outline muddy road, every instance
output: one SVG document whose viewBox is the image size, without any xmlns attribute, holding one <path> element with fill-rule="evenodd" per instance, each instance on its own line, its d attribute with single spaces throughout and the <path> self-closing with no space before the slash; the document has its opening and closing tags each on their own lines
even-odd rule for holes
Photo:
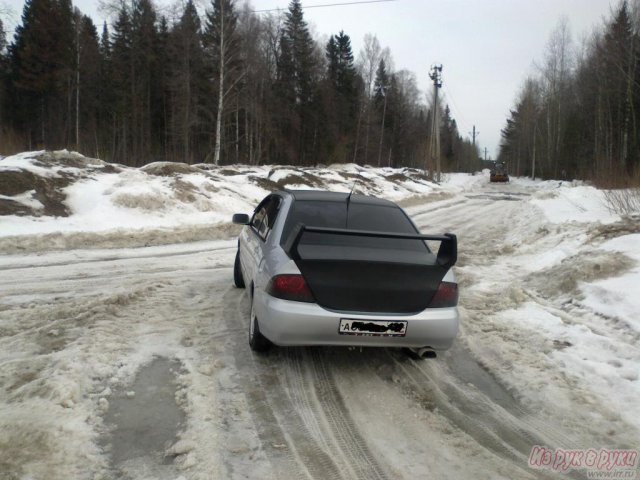
<svg viewBox="0 0 640 480">
<path fill-rule="evenodd" d="M 569 322 L 587 322 L 594 314 L 582 307 L 544 294 L 544 287 L 514 259 L 553 248 L 553 238 L 544 232 L 540 214 L 527 200 L 534 190 L 511 185 L 488 186 L 438 202 L 412 206 L 408 210 L 423 232 L 455 232 L 459 239 L 460 261 L 456 268 L 461 286 L 461 333 L 454 348 L 435 359 L 417 360 L 391 349 L 281 348 L 263 356 L 252 353 L 247 344 L 249 305 L 244 291 L 231 287 L 235 240 L 111 250 L 84 250 L 5 256 L 0 259 L 0 349 L 3 353 L 0 374 L 0 469 L 7 478 L 326 479 L 472 478 L 477 479 L 586 478 L 581 470 L 562 474 L 528 468 L 528 456 L 534 444 L 558 448 L 585 448 L 604 445 L 631 447 L 639 433 L 600 399 L 587 395 L 581 385 L 541 360 L 542 353 L 527 331 L 496 326 L 492 319 L 503 311 L 529 301 Z M 542 400 L 531 392 L 549 384 L 548 396 Z M 629 335 L 604 322 L 608 335 Z M 560 342 L 548 348 L 567 348 Z"/>
</svg>

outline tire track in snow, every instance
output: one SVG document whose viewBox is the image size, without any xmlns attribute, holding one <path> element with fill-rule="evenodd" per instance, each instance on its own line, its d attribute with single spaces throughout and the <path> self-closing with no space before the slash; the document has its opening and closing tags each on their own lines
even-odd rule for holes
<svg viewBox="0 0 640 480">
<path fill-rule="evenodd" d="M 246 390 L 246 395 L 259 439 L 271 464 L 277 479 L 285 478 L 300 479 L 341 479 L 342 475 L 330 456 L 307 430 L 298 410 L 290 401 L 280 380 L 281 360 L 277 351 L 263 357 L 250 351 L 246 337 L 247 329 L 233 336 L 233 357 L 242 385 Z M 240 322 L 248 327 L 248 313 L 242 303 L 248 301 L 243 292 L 231 287 L 225 294 L 225 306 L 231 304 L 235 306 L 231 312 L 226 307 L 224 317 L 230 328 Z"/>
<path fill-rule="evenodd" d="M 316 442 L 328 453 L 327 459 L 331 460 L 331 465 L 327 465 L 327 478 L 338 480 L 343 478 L 355 478 L 355 472 L 330 440 L 331 436 L 327 434 L 327 428 L 319 409 L 315 407 L 315 400 L 313 396 L 314 388 L 308 377 L 308 373 L 304 365 L 305 359 L 301 348 L 287 348 L 282 353 L 286 360 L 286 367 L 283 384 L 294 408 L 298 413 L 308 433 L 314 437 Z M 339 472 L 352 474 L 346 477 Z"/>
<path fill-rule="evenodd" d="M 298 408 L 307 413 L 303 416 L 308 418 L 314 430 L 326 439 L 322 441 L 334 457 L 341 459 L 342 466 L 352 474 L 347 477 L 365 480 L 372 479 L 384 479 L 388 477 L 368 447 L 350 416 L 325 360 L 323 350 L 318 348 L 308 348 L 302 354 L 301 349 L 287 349 L 286 354 L 292 368 L 287 372 L 293 390 L 298 398 Z"/>
<path fill-rule="evenodd" d="M 463 385 L 455 385 L 453 381 L 444 383 L 433 371 L 439 368 L 433 361 L 399 360 L 398 355 L 387 350 L 387 355 L 392 361 L 400 377 L 411 383 L 411 389 L 433 399 L 439 411 L 458 428 L 472 437 L 481 445 L 513 464 L 519 469 L 524 469 L 527 465 L 529 453 L 534 445 L 555 445 L 567 448 L 575 446 L 560 430 L 547 424 L 540 425 L 526 419 L 531 417 L 521 410 L 521 416 L 516 416 L 486 398 L 483 394 Z M 574 471 L 564 474 L 554 475 L 550 472 L 536 469 L 534 477 L 544 479 L 570 478 L 583 480 L 587 477 L 581 472 Z M 514 404 L 517 412 L 518 407 Z"/>
<path fill-rule="evenodd" d="M 509 402 L 505 410 L 489 396 L 487 390 L 472 388 L 461 382 L 461 372 L 455 370 L 455 363 L 452 358 L 452 369 L 445 365 L 443 373 L 438 368 L 438 364 L 429 362 L 400 362 L 396 355 L 388 354 L 394 360 L 395 368 L 401 370 L 399 376 L 409 379 L 413 389 L 434 395 L 439 409 L 459 428 L 502 457 L 522 467 L 526 465 L 530 450 L 533 445 L 553 445 L 566 448 L 576 448 L 576 442 L 567 436 L 562 429 L 531 412 L 526 412 L 516 401 Z M 505 201 L 511 198 L 494 198 L 492 202 L 481 196 L 471 202 L 466 201 L 441 208 L 425 211 L 413 216 L 421 230 L 433 230 L 434 225 L 450 227 L 458 236 L 468 268 L 496 257 L 491 247 L 499 247 L 507 237 L 514 223 L 527 221 L 522 215 L 523 202 Z M 496 310 L 474 310 L 473 305 L 467 305 L 466 315 L 475 317 L 475 322 L 480 323 L 485 316 L 490 323 L 489 317 Z M 551 473 L 536 471 L 536 476 L 542 478 L 555 478 Z M 585 478 L 584 473 L 573 471 L 568 476 L 572 478 Z M 425 380 L 434 387 L 434 391 L 425 391 Z M 475 362 L 468 353 L 471 362 Z"/>
<path fill-rule="evenodd" d="M 343 399 L 338 390 L 334 379 L 327 367 L 323 352 L 317 348 L 308 350 L 312 360 L 313 383 L 317 396 L 322 406 L 323 412 L 330 426 L 332 435 L 336 439 L 340 450 L 350 460 L 356 473 L 358 479 L 387 479 L 386 475 L 358 431 L 355 424 L 349 415 Z"/>
<path fill-rule="evenodd" d="M 170 251 L 155 253 L 144 252 L 149 247 L 139 247 L 135 249 L 128 249 L 128 251 L 135 250 L 127 255 L 119 255 L 111 252 L 102 256 L 98 253 L 84 251 L 88 257 L 71 260 L 59 260 L 43 261 L 42 256 L 35 257 L 38 261 L 34 263 L 33 260 L 29 261 L 34 255 L 19 258 L 28 260 L 18 261 L 14 258 L 19 256 L 17 255 L 8 256 L 0 264 L 0 271 L 11 270 L 16 270 L 48 267 L 63 267 L 67 268 L 71 266 L 98 263 L 118 262 L 148 259 L 172 258 L 184 256 L 199 255 L 205 253 L 216 253 L 231 250 L 236 250 L 235 242 L 233 245 L 227 245 L 204 249 L 200 248 L 192 250 L 175 252 Z M 54 258 L 65 256 L 57 252 L 49 254 Z"/>
</svg>

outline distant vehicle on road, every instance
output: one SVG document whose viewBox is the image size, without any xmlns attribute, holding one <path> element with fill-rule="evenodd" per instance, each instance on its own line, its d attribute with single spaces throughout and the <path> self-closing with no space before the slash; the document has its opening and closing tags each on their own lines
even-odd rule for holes
<svg viewBox="0 0 640 480">
<path fill-rule="evenodd" d="M 319 191 L 277 191 L 267 196 L 251 215 L 237 214 L 233 216 L 234 223 L 245 225 L 239 236 L 234 268 L 234 282 L 237 287 L 246 287 L 251 305 L 249 328 L 249 346 L 256 351 L 265 351 L 273 344 L 281 346 L 329 345 L 390 347 L 408 347 L 423 356 L 447 349 L 452 345 L 458 330 L 458 286 L 452 270 L 457 258 L 457 240 L 454 234 L 422 235 L 404 211 L 392 202 L 362 195 Z M 441 242 L 436 255 L 428 248 L 427 241 Z"/>
<path fill-rule="evenodd" d="M 494 166 L 490 171 L 490 182 L 509 182 L 509 177 L 507 172 L 507 168 L 505 164 L 500 162 L 495 162 Z"/>
</svg>

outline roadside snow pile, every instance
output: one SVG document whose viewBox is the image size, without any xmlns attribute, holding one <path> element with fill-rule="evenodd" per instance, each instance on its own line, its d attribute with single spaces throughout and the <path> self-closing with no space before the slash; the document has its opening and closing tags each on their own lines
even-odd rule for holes
<svg viewBox="0 0 640 480">
<path fill-rule="evenodd" d="M 637 337 L 640 338 L 640 275 L 640 234 L 631 234 L 612 239 L 600 245 L 600 249 L 619 255 L 623 254 L 636 261 L 634 267 L 629 269 L 623 275 L 603 279 L 593 283 L 587 283 L 582 286 L 582 291 L 585 295 L 584 304 L 604 316 L 618 319 L 627 326 L 634 330 Z M 635 371 L 635 380 L 638 380 L 639 371 Z"/>
<path fill-rule="evenodd" d="M 622 217 L 608 211 L 602 190 L 575 182 L 537 182 L 515 179 L 510 185 L 497 187 L 497 191 L 510 193 L 526 201 L 493 203 L 482 218 L 491 227 L 479 226 L 467 233 L 473 237 L 484 236 L 496 245 L 488 255 L 468 243 L 462 258 L 469 263 L 458 266 L 459 277 L 464 281 L 462 292 L 463 327 L 466 331 L 465 341 L 476 357 L 525 405 L 560 421 L 566 417 L 568 425 L 588 422 L 592 430 L 601 436 L 597 441 L 604 445 L 636 444 L 640 427 L 640 404 L 636 400 L 640 394 L 640 351 L 637 346 L 640 332 L 640 222 L 630 217 Z M 500 220 L 489 221 L 490 214 Z M 465 238 L 460 231 L 461 245 Z"/>
<path fill-rule="evenodd" d="M 572 186 L 572 188 L 559 188 L 555 190 L 541 190 L 531 202 L 542 209 L 547 219 L 554 223 L 577 222 L 591 222 L 612 223 L 620 220 L 620 216 L 611 212 L 607 207 L 604 192 L 590 186 Z"/>
<path fill-rule="evenodd" d="M 352 164 L 323 167 L 235 166 L 190 165 L 179 163 L 159 162 L 136 168 L 112 164 L 66 151 L 50 152 L 40 151 L 20 154 L 0 159 L 0 237 L 79 232 L 104 232 L 120 229 L 127 230 L 172 229 L 180 227 L 221 225 L 227 223 L 234 212 L 250 212 L 269 191 L 280 189 L 322 189 L 347 192 L 353 189 L 357 192 L 398 201 L 433 193 L 461 191 L 483 180 L 482 176 L 449 174 L 441 186 L 431 182 L 422 170 L 407 168 L 396 169 L 363 167 Z"/>
<path fill-rule="evenodd" d="M 91 175 L 97 172 L 110 173 L 117 171 L 117 167 L 98 160 L 87 158 L 75 153 L 63 152 L 41 152 L 23 153 L 0 160 L 0 215 L 69 216 L 69 207 L 64 202 L 65 198 L 64 189 L 77 180 Z M 3 228 L 0 235 L 5 232 Z"/>
</svg>

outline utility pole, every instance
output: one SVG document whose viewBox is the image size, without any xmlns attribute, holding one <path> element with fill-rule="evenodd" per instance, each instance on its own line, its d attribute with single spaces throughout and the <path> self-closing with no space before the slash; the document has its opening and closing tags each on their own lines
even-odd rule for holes
<svg viewBox="0 0 640 480">
<path fill-rule="evenodd" d="M 532 165 L 532 172 L 531 177 L 534 181 L 535 179 L 536 159 L 536 147 L 537 127 L 537 120 L 534 125 L 534 133 L 533 144 Z"/>
<path fill-rule="evenodd" d="M 472 135 L 472 143 L 475 150 L 476 141 L 476 137 L 479 136 L 480 132 L 478 131 L 476 131 L 476 127 L 474 124 L 472 132 L 468 132 Z"/>
<path fill-rule="evenodd" d="M 438 119 L 439 115 L 438 96 L 438 91 L 442 86 L 442 64 L 438 65 L 432 65 L 429 76 L 434 84 L 434 94 L 432 122 L 432 127 L 430 141 L 430 152 L 431 166 L 436 165 L 436 182 L 440 183 L 441 179 L 440 146 L 440 132 Z M 430 170 L 430 178 L 433 179 L 433 167 Z"/>
<path fill-rule="evenodd" d="M 487 147 L 485 147 L 484 150 L 484 159 L 486 163 L 487 160 Z"/>
<path fill-rule="evenodd" d="M 76 150 L 80 152 L 79 137 L 79 127 L 80 91 L 80 45 L 79 41 L 80 29 L 79 22 L 77 22 L 76 29 L 76 113 L 75 130 Z"/>
<path fill-rule="evenodd" d="M 472 132 L 469 132 L 472 136 L 473 154 L 475 159 L 479 159 L 478 152 L 476 148 L 476 137 L 481 133 L 478 131 L 476 131 L 476 127 L 474 124 Z"/>
</svg>

